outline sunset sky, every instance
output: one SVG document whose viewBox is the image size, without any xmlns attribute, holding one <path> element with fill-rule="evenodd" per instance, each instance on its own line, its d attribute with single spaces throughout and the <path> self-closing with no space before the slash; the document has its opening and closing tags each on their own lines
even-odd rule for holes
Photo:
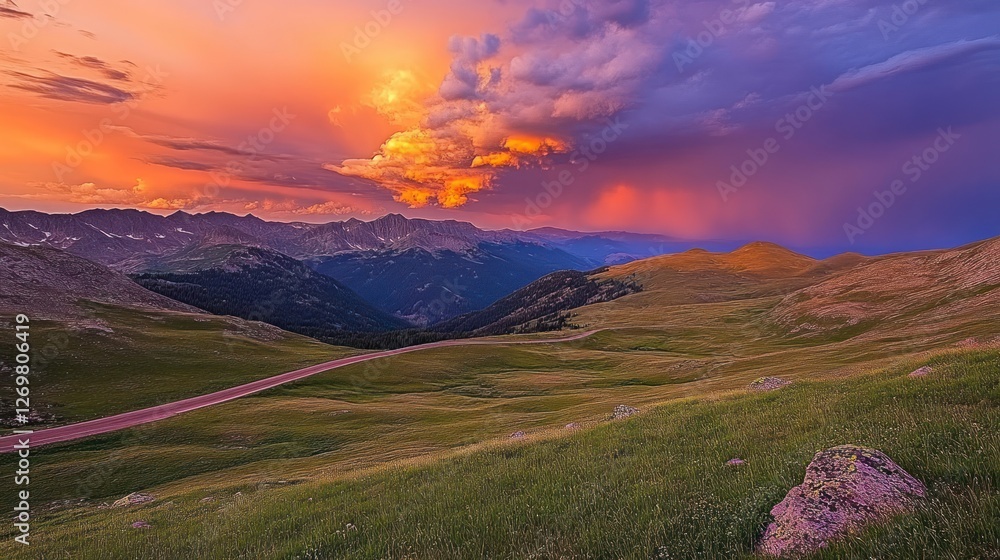
<svg viewBox="0 0 1000 560">
<path fill-rule="evenodd" d="M 368 220 L 393 211 L 412 217 L 467 220 L 486 228 L 562 227 L 585 230 L 622 229 L 696 239 L 766 239 L 804 248 L 873 251 L 954 245 L 1000 234 L 1000 4 L 994 0 L 657 1 L 653 0 L 357 0 L 341 1 L 186 0 L 134 2 L 111 0 L 0 0 L 0 206 L 11 210 L 76 211 L 94 207 L 132 207 L 157 212 L 222 210 L 288 221 Z"/>
</svg>

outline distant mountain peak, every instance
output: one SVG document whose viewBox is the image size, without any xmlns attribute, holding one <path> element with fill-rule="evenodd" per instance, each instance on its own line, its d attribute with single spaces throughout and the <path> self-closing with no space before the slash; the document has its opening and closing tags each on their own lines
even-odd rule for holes
<svg viewBox="0 0 1000 560">
<path fill-rule="evenodd" d="M 622 270 L 628 270 L 652 272 L 661 269 L 688 272 L 714 271 L 761 276 L 793 276 L 804 273 L 817 265 L 818 261 L 770 242 L 753 242 L 728 253 L 711 252 L 700 248 L 690 249 L 681 253 L 660 256 L 634 262 L 622 266 Z"/>
<path fill-rule="evenodd" d="M 80 301 L 85 300 L 127 307 L 166 311 L 197 312 L 194 308 L 142 288 L 123 275 L 104 266 L 50 247 L 39 246 L 23 247 L 0 241 L 0 286 L 3 286 L 4 297 L 0 298 L 0 309 L 7 311 L 30 309 L 35 317 L 63 320 L 70 317 L 88 317 L 93 313 Z"/>
<path fill-rule="evenodd" d="M 563 251 L 586 262 L 585 267 L 619 263 L 680 249 L 677 242 L 663 236 L 620 233 L 583 233 L 551 228 L 522 232 L 508 230 L 484 230 L 466 221 L 409 218 L 394 212 L 365 222 L 356 218 L 321 224 L 270 222 L 248 213 L 244 216 L 218 211 L 199 213 L 178 210 L 166 216 L 130 209 L 96 209 L 74 214 L 47 214 L 39 212 L 2 212 L 5 226 L 0 226 L 0 239 L 21 244 L 51 246 L 126 271 L 141 271 L 146 264 L 201 244 L 244 244 L 270 248 L 298 259 L 304 259 L 358 252 L 367 253 L 421 250 L 437 255 L 447 252 L 475 255 L 485 244 L 513 246 L 517 244 L 543 246 Z"/>
<path fill-rule="evenodd" d="M 733 254 L 778 254 L 793 255 L 803 257 L 805 255 L 801 255 L 785 247 L 775 243 L 766 241 L 755 241 L 746 244 L 734 251 Z"/>
</svg>

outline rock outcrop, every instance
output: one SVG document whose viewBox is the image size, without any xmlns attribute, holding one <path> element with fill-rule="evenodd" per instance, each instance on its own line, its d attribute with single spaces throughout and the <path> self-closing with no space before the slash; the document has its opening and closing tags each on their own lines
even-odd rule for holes
<svg viewBox="0 0 1000 560">
<path fill-rule="evenodd" d="M 899 514 L 912 511 L 926 492 L 924 484 L 910 475 L 880 451 L 852 445 L 844 445 L 825 450 L 817 454 L 807 468 L 803 484 L 792 489 L 783 500 L 771 510 L 774 520 L 767 528 L 758 547 L 758 553 L 772 557 L 795 558 L 810 554 L 826 546 L 832 541 Z"/>
<path fill-rule="evenodd" d="M 111 507 L 113 508 L 126 507 L 134 505 L 138 505 L 151 502 L 156 498 L 152 495 L 138 492 L 132 493 L 114 502 Z"/>
<path fill-rule="evenodd" d="M 627 418 L 636 414 L 640 411 L 636 408 L 625 405 L 617 405 L 613 411 L 611 418 L 613 420 L 619 420 Z"/>
<path fill-rule="evenodd" d="M 763 392 L 776 390 L 791 384 L 791 382 L 786 380 L 774 377 L 761 377 L 750 383 L 748 388 L 753 391 Z"/>
</svg>

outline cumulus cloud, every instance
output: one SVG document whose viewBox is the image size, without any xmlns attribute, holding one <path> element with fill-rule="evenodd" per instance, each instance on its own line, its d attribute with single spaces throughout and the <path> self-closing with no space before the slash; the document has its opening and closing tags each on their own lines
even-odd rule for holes
<svg viewBox="0 0 1000 560">
<path fill-rule="evenodd" d="M 270 199 L 246 201 L 243 205 L 243 210 L 251 212 L 262 211 L 271 213 L 312 216 L 310 215 L 329 216 L 358 215 L 369 215 L 371 211 L 363 209 L 347 204 L 335 201 L 328 201 L 312 203 L 301 203 L 295 200 L 284 200 L 278 201 Z"/>
<path fill-rule="evenodd" d="M 364 214 L 368 213 L 349 205 L 333 201 L 328 201 L 298 208 L 292 211 L 296 215 L 335 215 L 339 216 L 351 214 Z"/>
<path fill-rule="evenodd" d="M 483 68 L 480 64 L 499 53 L 500 39 L 497 35 L 487 34 L 480 38 L 468 37 L 452 37 L 449 41 L 449 50 L 454 56 L 450 71 L 439 88 L 440 96 L 446 100 L 470 100 L 479 98 L 485 89 L 495 84 L 500 78 L 499 69 Z"/>
<path fill-rule="evenodd" d="M 256 198 L 252 192 L 229 189 L 224 197 L 208 197 L 201 194 L 195 189 L 186 192 L 153 187 L 142 179 L 138 179 L 131 185 L 110 185 L 87 182 L 72 184 L 51 182 L 45 183 L 33 183 L 29 186 L 39 188 L 43 193 L 38 198 L 51 199 L 95 206 L 124 206 L 160 210 L 197 210 L 217 208 L 228 209 L 241 209 L 250 212 L 262 212 L 292 216 L 324 216 L 371 215 L 372 211 L 357 205 L 328 200 L 313 200 L 301 201 L 294 198 L 276 199 L 268 197 Z"/>
<path fill-rule="evenodd" d="M 196 197 L 180 198 L 156 192 L 152 189 L 141 179 L 137 179 L 133 186 L 111 186 L 99 185 L 93 182 L 87 182 L 79 184 L 51 183 L 32 184 L 31 186 L 40 187 L 53 195 L 58 199 L 81 204 L 98 205 L 130 206 L 153 209 L 183 209 L 194 208 L 210 200 Z"/>
<path fill-rule="evenodd" d="M 421 79 L 415 72 L 404 70 L 388 72 L 384 74 L 384 80 L 374 88 L 362 101 L 363 105 L 371 108 L 388 119 L 391 123 L 403 126 L 414 126 L 419 123 L 425 112 L 423 101 L 432 95 L 434 90 L 433 84 Z M 329 112 L 330 119 L 339 122 L 339 116 L 344 110 L 338 105 Z"/>
<path fill-rule="evenodd" d="M 520 43 L 545 43 L 557 38 L 579 40 L 602 34 L 610 25 L 621 28 L 634 28 L 648 23 L 652 10 L 649 0 L 566 0 L 558 2 L 551 8 L 530 8 L 522 20 L 513 25 L 511 29 L 511 36 L 514 41 Z"/>
<path fill-rule="evenodd" d="M 575 196 L 585 200 L 612 177 L 629 175 L 636 184 L 670 182 L 673 193 L 702 188 L 714 195 L 714 183 L 752 146 L 774 134 L 775 121 L 802 105 L 804 93 L 825 84 L 841 94 L 809 123 L 811 130 L 769 165 L 768 174 L 812 161 L 812 143 L 826 142 L 824 159 L 840 146 L 853 147 L 874 137 L 857 138 L 857 129 L 874 130 L 897 109 L 905 113 L 906 126 L 882 126 L 901 136 L 939 125 L 933 103 L 950 98 L 953 115 L 963 115 L 958 98 L 988 97 L 992 87 L 949 98 L 934 92 L 955 91 L 964 83 L 984 84 L 995 63 L 996 33 L 974 9 L 953 5 L 933 7 L 939 21 L 966 22 L 947 29 L 928 29 L 924 17 L 911 20 L 898 42 L 886 41 L 879 29 L 878 20 L 892 16 L 892 8 L 865 0 L 803 1 L 710 0 L 705 2 L 619 0 L 540 0 L 494 39 L 483 36 L 451 40 L 452 64 L 437 86 L 398 96 L 369 96 L 383 101 L 369 104 L 400 128 L 370 157 L 341 160 L 324 166 L 331 171 L 377 184 L 392 193 L 396 201 L 415 207 L 430 205 L 454 208 L 479 200 L 492 212 L 499 206 L 521 206 L 524 199 L 533 197 L 552 166 L 568 165 L 569 155 L 601 134 L 609 117 L 629 124 L 628 131 L 573 186 Z M 789 192 L 812 180 L 809 165 L 787 171 L 788 180 L 771 177 L 759 191 Z M 379 92 L 407 92 L 408 79 L 389 75 Z M 679 49 L 693 53 L 690 69 L 679 73 L 672 56 Z M 859 86 L 879 80 L 878 99 L 862 99 L 871 92 Z M 582 204 L 567 197 L 559 205 Z M 510 191 L 485 196 L 486 189 Z M 636 208 L 645 205 L 640 188 Z M 687 51 L 697 37 L 696 49 Z"/>
<path fill-rule="evenodd" d="M 595 121 L 616 114 L 636 102 L 643 84 L 649 80 L 663 56 L 654 34 L 641 28 L 651 18 L 648 1 L 630 0 L 602 2 L 578 0 L 567 14 L 534 10 L 512 31 L 514 43 L 530 41 L 528 50 L 514 48 L 507 54 L 500 36 L 487 34 L 480 37 L 452 37 L 448 46 L 453 56 L 451 67 L 433 96 L 415 86 L 412 77 L 404 73 L 393 75 L 370 96 L 370 104 L 394 123 L 411 122 L 412 126 L 389 137 L 372 159 L 349 159 L 325 168 L 345 176 L 368 179 L 393 192 L 396 200 L 414 207 L 436 204 L 451 209 L 468 203 L 477 192 L 493 187 L 503 169 L 550 165 L 552 156 L 571 151 L 582 129 L 595 126 Z"/>
</svg>

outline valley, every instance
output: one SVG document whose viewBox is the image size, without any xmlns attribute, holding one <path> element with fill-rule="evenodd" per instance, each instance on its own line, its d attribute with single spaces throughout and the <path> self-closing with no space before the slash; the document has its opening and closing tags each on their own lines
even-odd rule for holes
<svg viewBox="0 0 1000 560">
<path fill-rule="evenodd" d="M 139 553 L 149 557 L 173 557 L 195 549 L 203 557 L 348 557 L 396 557 L 750 557 L 768 510 L 793 483 L 813 452 L 848 442 L 883 449 L 931 487 L 931 504 L 917 515 L 896 520 L 829 550 L 826 557 L 907 556 L 909 550 L 960 556 L 992 546 L 1000 510 L 1000 377 L 1000 307 L 992 303 L 997 291 L 996 240 L 954 250 L 870 258 L 848 255 L 820 261 L 768 244 L 751 244 L 732 253 L 693 251 L 621 264 L 581 277 L 556 275 L 538 285 L 566 308 L 526 294 L 499 302 L 487 316 L 518 317 L 536 307 L 570 316 L 562 332 L 491 337 L 498 345 L 437 348 L 341 367 L 243 398 L 134 428 L 40 448 L 48 467 L 34 476 L 33 490 L 48 509 L 37 518 L 41 550 L 71 550 L 84 559 Z M 132 395 L 165 402 L 152 385 L 130 386 L 125 378 L 108 378 L 100 390 L 105 394 L 128 387 Z M 608 301 L 589 301 L 601 281 L 642 287 Z M 123 509 L 102 507 L 132 492 L 149 493 L 155 501 Z M 792 382 L 773 394 L 749 391 L 752 381 L 767 376 Z M 82 546 L 85 529 L 94 525 L 115 536 L 97 547 Z M 101 346 L 80 344 L 75 363 L 100 363 Z M 605 329 L 576 341 L 518 345 L 509 342 L 554 339 L 593 329 Z M 962 284 L 968 297 L 940 297 L 941 282 Z M 640 410 L 633 419 L 610 421 L 611 411 L 621 404 Z M 906 374 L 929 364 L 936 373 L 917 381 Z M 67 399 L 57 382 L 39 399 Z M 887 544 L 916 531 L 921 536 L 896 549 Z M 723 464 L 739 456 L 750 466 L 738 471 Z M 149 532 L 126 528 L 139 518 L 151 525 Z M 126 321 L 101 310 L 109 325 Z M 181 322 L 170 330 L 179 334 L 192 329 Z M 213 346 L 191 352 L 200 361 Z M 236 543 L 225 535 L 255 534 Z M 472 314 L 461 321 L 490 324 Z M 228 371 L 248 369 L 233 362 Z"/>
<path fill-rule="evenodd" d="M 404 324 L 420 327 L 483 308 L 502 297 L 550 273 L 563 270 L 590 270 L 606 264 L 666 252 L 685 243 L 661 236 L 621 233 L 583 233 L 549 228 L 524 232 L 508 230 L 486 231 L 464 222 L 408 219 L 394 213 L 366 223 L 356 219 L 323 224 L 268 222 L 255 217 L 213 212 L 192 215 L 182 211 L 164 217 L 135 210 L 93 210 L 75 214 L 46 214 L 38 212 L 11 212 L 0 208 L 0 241 L 23 246 L 44 246 L 62 250 L 128 274 L 145 276 L 145 281 L 179 296 L 178 290 L 153 279 L 173 274 L 211 274 L 223 265 L 234 247 L 248 247 L 269 255 L 268 260 L 284 259 L 284 269 L 297 266 L 289 260 L 301 261 L 314 270 L 347 286 L 384 314 L 393 315 L 406 323 L 371 317 L 372 310 L 359 311 L 370 319 L 367 329 L 351 328 L 375 332 Z M 303 320 L 297 317 L 277 319 L 284 329 Z M 180 299 L 203 302 L 208 294 L 189 293 Z M 226 307 L 228 313 L 249 313 L 245 304 Z M 308 272 L 296 271 L 295 276 L 309 276 Z M 333 304 L 358 306 L 358 302 Z"/>
<path fill-rule="evenodd" d="M 651 0 L 212 1 L 0 0 L 0 365 L 0 560 L 1000 560 L 1000 170 L 996 150 L 1000 129 L 1000 2 Z"/>
</svg>

